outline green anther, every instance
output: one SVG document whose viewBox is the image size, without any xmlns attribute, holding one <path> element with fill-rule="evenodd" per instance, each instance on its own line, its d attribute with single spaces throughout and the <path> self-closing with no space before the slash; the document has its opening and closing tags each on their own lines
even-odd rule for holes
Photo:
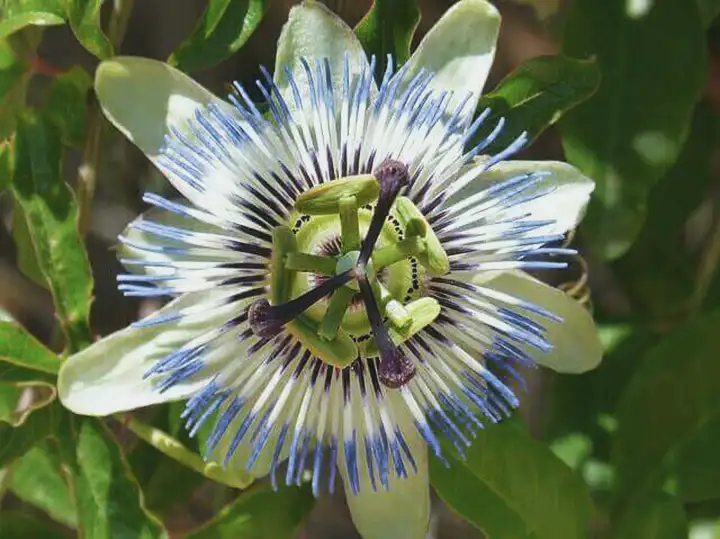
<svg viewBox="0 0 720 539">
<path fill-rule="evenodd" d="M 359 250 L 361 246 L 359 227 L 358 205 L 356 196 L 342 197 L 338 202 L 338 212 L 340 217 L 341 229 L 342 246 L 345 253 L 350 251 Z"/>
<path fill-rule="evenodd" d="M 385 314 L 393 325 L 400 329 L 404 329 L 410 326 L 412 322 L 411 316 L 407 309 L 397 300 L 390 293 L 378 280 L 374 285 L 374 290 L 380 305 L 384 310 Z"/>
<path fill-rule="evenodd" d="M 440 313 L 441 307 L 439 303 L 434 298 L 424 297 L 407 304 L 405 307 L 412 319 L 412 323 L 407 327 L 403 329 L 398 329 L 392 326 L 387 329 L 394 344 L 399 345 L 406 341 L 432 323 Z M 375 341 L 372 339 L 367 341 L 364 351 L 365 356 L 377 356 L 379 352 Z"/>
<path fill-rule="evenodd" d="M 371 174 L 346 177 L 334 180 L 317 186 L 299 195 L 295 204 L 295 209 L 301 213 L 311 215 L 322 215 L 339 214 L 339 200 L 355 196 L 357 208 L 374 201 L 379 195 L 379 185 L 376 178 Z"/>
<path fill-rule="evenodd" d="M 271 291 L 271 299 L 273 305 L 279 305 L 287 302 L 290 298 L 295 271 L 287 267 L 286 260 L 288 255 L 297 251 L 297 244 L 295 236 L 290 228 L 286 226 L 277 226 L 272 233 L 272 252 L 270 268 L 271 281 L 270 285 Z"/>
<path fill-rule="evenodd" d="M 411 257 L 416 257 L 426 250 L 426 239 L 416 236 L 412 236 L 398 242 L 375 250 L 372 254 L 371 258 L 377 272 L 380 269 Z"/>
<path fill-rule="evenodd" d="M 321 275 L 330 276 L 335 275 L 335 270 L 337 263 L 335 258 L 327 256 L 322 256 L 298 252 L 292 252 L 287 255 L 286 260 L 286 268 L 292 270 L 313 273 Z"/>
<path fill-rule="evenodd" d="M 430 226 L 427 227 L 424 237 L 426 241 L 426 251 L 416 256 L 421 264 L 427 269 L 429 274 L 436 277 L 444 275 L 448 273 L 450 269 L 450 261 L 439 240 Z M 405 197 L 398 197 L 395 203 L 396 215 L 401 222 L 405 227 L 414 220 L 421 220 L 425 221 L 424 217 L 420 211 L 411 200 Z"/>
<path fill-rule="evenodd" d="M 335 339 L 346 311 L 356 293 L 356 292 L 345 286 L 336 290 L 332 296 L 326 312 L 320 324 L 318 332 L 321 339 L 328 341 Z"/>
<path fill-rule="evenodd" d="M 330 342 L 319 337 L 318 332 L 318 324 L 305 317 L 301 316 L 286 324 L 287 330 L 308 348 L 313 355 L 320 358 L 326 363 L 339 368 L 344 368 L 350 365 L 358 356 L 358 348 L 356 344 L 343 330 L 339 329 L 336 334 L 335 338 Z"/>
</svg>

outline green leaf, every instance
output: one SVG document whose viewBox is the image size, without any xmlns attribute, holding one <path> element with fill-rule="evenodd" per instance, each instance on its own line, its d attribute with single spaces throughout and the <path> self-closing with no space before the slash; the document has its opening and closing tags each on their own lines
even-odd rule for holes
<svg viewBox="0 0 720 539">
<path fill-rule="evenodd" d="M 636 311 L 654 320 L 679 314 L 683 312 L 695 289 L 696 265 L 691 255 L 678 256 L 685 248 L 686 241 L 684 225 L 706 197 L 713 178 L 713 163 L 716 145 L 720 139 L 720 122 L 708 103 L 702 102 L 696 108 L 689 136 L 677 161 L 656 184 L 649 193 L 647 216 L 641 231 L 632 247 L 615 265 Z"/>
<path fill-rule="evenodd" d="M 440 497 L 464 518 L 483 531 L 489 539 L 587 539 L 591 504 L 589 495 L 581 479 L 577 476 L 543 444 L 532 439 L 511 421 L 505 421 L 480 431 L 468 450 L 467 460 L 463 461 L 446 454 L 451 466 L 447 468 L 436 459 L 430 459 L 430 473 L 431 483 Z"/>
<path fill-rule="evenodd" d="M 566 112 L 593 95 L 597 89 L 600 82 L 600 73 L 594 60 L 579 60 L 559 55 L 536 57 L 525 62 L 504 78 L 494 90 L 483 96 L 479 102 L 477 110 L 482 111 L 489 107 L 492 112 L 473 139 L 475 144 L 486 138 L 495 127 L 499 118 L 504 118 L 506 123 L 501 135 L 488 149 L 488 153 L 504 148 L 514 140 L 522 131 L 527 131 L 532 140 L 541 134 L 545 129 L 559 120 Z"/>
<path fill-rule="evenodd" d="M 15 427 L 23 425 L 32 413 L 50 404 L 56 397 L 57 393 L 54 384 L 43 382 L 32 381 L 8 383 L 0 380 L 0 421 Z"/>
<path fill-rule="evenodd" d="M 276 493 L 268 486 L 253 488 L 240 496 L 237 500 L 222 509 L 216 517 L 201 527 L 189 533 L 185 539 L 254 539 L 258 538 L 289 539 L 295 537 L 296 528 L 309 513 L 315 502 L 309 487 L 295 488 L 282 488 Z"/>
<path fill-rule="evenodd" d="M 99 419 L 69 417 L 58 433 L 61 458 L 70 471 L 72 489 L 77 506 L 79 534 L 86 539 L 115 539 L 122 537 L 137 539 L 167 538 L 167 534 L 161 522 L 145 510 L 142 493 L 118 445 L 107 428 Z"/>
<path fill-rule="evenodd" d="M 704 30 L 696 4 L 692 2 L 636 2 L 597 0 L 577 0 L 572 3 L 567 16 L 563 51 L 570 56 L 584 58 L 595 55 L 602 74 L 602 82 L 594 97 L 565 116 L 561 124 L 564 150 L 569 161 L 595 180 L 597 186 L 584 222 L 585 238 L 598 255 L 608 258 L 617 258 L 631 246 L 643 223 L 647 196 L 650 188 L 676 160 L 687 133 L 693 108 L 704 85 L 707 59 Z"/>
<path fill-rule="evenodd" d="M 34 370 L 57 375 L 60 365 L 60 361 L 58 357 L 30 334 L 23 328 L 14 322 L 0 321 L 0 360 L 19 366 Z M 4 378 L 0 370 L 0 379 Z"/>
<path fill-rule="evenodd" d="M 9 184 L 12 173 L 12 163 L 13 159 L 12 154 L 13 148 L 10 141 L 0 140 L 0 195 L 3 193 Z"/>
<path fill-rule="evenodd" d="M 33 447 L 55 432 L 64 413 L 58 402 L 54 401 L 49 405 L 42 408 L 31 414 L 21 426 L 16 427 L 0 422 L 0 439 L 2 443 L 0 447 L 0 468 L 4 467 L 23 455 Z"/>
<path fill-rule="evenodd" d="M 170 64 L 184 71 L 189 72 L 210 68 L 226 59 L 242 47 L 258 26 L 268 9 L 268 0 L 209 0 L 208 5 L 192 33 L 181 43 L 168 60 Z"/>
<path fill-rule="evenodd" d="M 416 0 L 375 0 L 371 8 L 354 30 L 356 35 L 369 56 L 375 54 L 377 62 L 376 74 L 383 75 L 387 61 L 387 55 L 392 54 L 396 67 L 405 63 L 409 59 L 412 39 L 421 17 L 421 13 Z"/>
<path fill-rule="evenodd" d="M 676 470 L 678 485 L 679 497 L 686 503 L 697 503 L 720 498 L 720 463 L 717 450 L 720 445 L 720 420 L 715 420 L 701 429 L 689 445 L 684 448 L 680 455 Z"/>
<path fill-rule="evenodd" d="M 645 353 L 640 367 L 625 389 L 617 410 L 618 429 L 615 436 L 612 456 L 624 494 L 633 499 L 658 487 L 673 467 L 679 453 L 700 434 L 707 425 L 720 419 L 720 364 L 717 360 L 717 351 L 720 346 L 720 310 L 711 314 L 698 317 L 667 335 L 655 346 Z"/>
<path fill-rule="evenodd" d="M 716 0 L 697 0 L 697 2 L 700 12 L 702 20 L 705 26 L 708 27 L 712 24 L 715 19 L 720 12 L 720 1 Z"/>
<path fill-rule="evenodd" d="M 27 85 L 31 75 L 26 65 L 17 58 L 13 49 L 7 41 L 0 39 L 0 140 L 9 137 L 14 129 L 19 111 L 24 107 Z M 0 192 L 2 189 L 3 181 L 0 177 Z"/>
<path fill-rule="evenodd" d="M 55 77 L 50 86 L 43 110 L 60 131 L 62 140 L 65 145 L 79 147 L 83 145 L 85 136 L 85 122 L 87 106 L 86 101 L 87 93 L 92 86 L 93 81 L 89 74 L 81 66 L 73 66 L 70 70 Z"/>
<path fill-rule="evenodd" d="M 56 521 L 73 528 L 77 527 L 77 516 L 74 502 L 71 497 L 67 483 L 61 474 L 62 463 L 56 445 L 47 441 L 39 444 L 28 452 L 13 465 L 13 471 L 10 483 L 10 490 L 18 498 L 41 509 Z"/>
<path fill-rule="evenodd" d="M 104 0 L 64 0 L 66 15 L 71 28 L 76 37 L 85 48 L 96 56 L 101 59 L 106 59 L 110 57 L 114 54 L 112 45 L 101 29 L 100 22 L 100 11 Z"/>
<path fill-rule="evenodd" d="M 29 25 L 38 26 L 46 26 L 59 25 L 64 23 L 64 11 L 62 7 L 61 0 L 4 0 L 0 6 L 0 40 L 19 30 Z"/>
<path fill-rule="evenodd" d="M 67 539 L 67 535 L 58 527 L 49 522 L 37 518 L 36 516 L 18 511 L 2 511 L 0 514 L 0 536 L 4 539 L 25 539 L 32 538 L 55 539 Z"/>
<path fill-rule="evenodd" d="M 93 283 L 91 272 L 85 249 L 77 228 L 77 206 L 72 192 L 62 178 L 61 167 L 62 148 L 57 131 L 45 120 L 37 114 L 27 114 L 19 121 L 15 142 L 15 161 L 12 191 L 22 210 L 31 236 L 38 264 L 44 275 L 53 297 L 59 322 L 67 339 L 67 345 L 71 352 L 79 350 L 90 342 L 89 316 Z"/>
<path fill-rule="evenodd" d="M 685 539 L 689 536 L 685 513 L 682 506 L 677 499 L 664 495 L 659 495 L 654 498 L 634 504 L 625 512 L 611 539 L 637 539 L 641 538 L 664 539 Z"/>
</svg>

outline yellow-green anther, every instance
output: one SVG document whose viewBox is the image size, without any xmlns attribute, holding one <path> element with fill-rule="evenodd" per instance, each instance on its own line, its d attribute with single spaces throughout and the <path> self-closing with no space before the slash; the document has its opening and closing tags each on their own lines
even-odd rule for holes
<svg viewBox="0 0 720 539">
<path fill-rule="evenodd" d="M 295 236 L 290 228 L 286 226 L 278 226 L 273 230 L 272 237 L 272 251 L 270 272 L 271 280 L 270 284 L 271 290 L 271 297 L 273 305 L 279 305 L 289 300 L 290 298 L 295 271 L 287 267 L 286 260 L 288 255 L 297 251 L 297 244 Z"/>
<path fill-rule="evenodd" d="M 357 208 L 374 201 L 379 195 L 379 185 L 377 180 L 373 175 L 367 174 L 342 178 L 321 184 L 299 195 L 295 204 L 295 208 L 298 212 L 310 215 L 322 215 L 339 214 L 339 200 L 355 196 Z"/>
<path fill-rule="evenodd" d="M 406 341 L 432 323 L 440 313 L 441 307 L 439 303 L 434 298 L 424 297 L 407 304 L 405 308 L 409 314 L 412 320 L 411 324 L 404 328 L 400 329 L 390 325 L 388 329 L 390 337 L 395 344 L 399 345 Z M 364 353 L 369 356 L 373 356 L 379 353 L 377 346 L 373 340 L 367 342 Z"/>
<path fill-rule="evenodd" d="M 350 251 L 359 250 L 361 245 L 360 239 L 357 196 L 342 197 L 338 202 L 338 212 L 340 217 L 342 245 L 344 254 Z"/>
<path fill-rule="evenodd" d="M 332 296 L 319 328 L 318 333 L 321 339 L 328 341 L 335 339 L 346 311 L 356 293 L 345 285 L 334 292 Z"/>
<path fill-rule="evenodd" d="M 450 269 L 450 261 L 439 240 L 430 226 L 428 224 L 424 237 L 426 241 L 426 247 L 425 251 L 416 257 L 427 270 L 430 275 L 438 277 L 447 274 Z M 414 220 L 425 220 L 423 215 L 411 200 L 405 197 L 398 197 L 395 203 L 396 214 L 401 223 L 406 226 Z M 418 225 L 411 225 L 414 227 Z"/>
<path fill-rule="evenodd" d="M 380 269 L 406 259 L 412 256 L 417 256 L 426 250 L 426 239 L 416 236 L 412 236 L 400 241 L 375 250 L 372 255 L 371 259 L 377 272 Z"/>
<path fill-rule="evenodd" d="M 412 321 L 409 313 L 401 303 L 393 297 L 389 290 L 379 281 L 375 281 L 372 285 L 373 291 L 377 299 L 381 311 L 384 311 L 385 316 L 389 319 L 391 323 L 399 328 L 405 328 L 409 326 Z"/>
<path fill-rule="evenodd" d="M 287 255 L 286 260 L 286 268 L 292 270 L 303 272 L 307 272 L 329 276 L 335 275 L 335 270 L 337 263 L 335 258 L 327 256 L 322 256 L 299 252 L 292 252 Z"/>
<path fill-rule="evenodd" d="M 338 329 L 334 340 L 328 341 L 319 337 L 318 332 L 318 324 L 304 316 L 301 316 L 286 324 L 286 329 L 306 346 L 314 356 L 321 358 L 325 362 L 333 366 L 340 368 L 344 368 L 350 365 L 358 356 L 358 348 L 355 342 L 342 329 Z"/>
<path fill-rule="evenodd" d="M 426 234 L 429 227 L 428 223 L 422 218 L 411 218 L 405 225 L 405 229 L 406 237 L 418 236 L 424 238 Z"/>
</svg>

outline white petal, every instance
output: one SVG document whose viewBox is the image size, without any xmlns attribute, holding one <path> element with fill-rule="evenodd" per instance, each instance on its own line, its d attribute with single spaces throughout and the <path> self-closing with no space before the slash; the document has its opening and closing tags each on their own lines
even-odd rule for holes
<svg viewBox="0 0 720 539">
<path fill-rule="evenodd" d="M 496 8 L 485 0 L 461 0 L 452 6 L 426 35 L 408 62 L 408 70 L 406 76 L 408 80 L 416 75 L 424 68 L 435 75 L 430 87 L 439 92 L 452 90 L 453 96 L 448 110 L 453 111 L 466 97 L 469 92 L 472 96 L 463 109 L 465 117 L 470 118 L 474 113 L 484 85 L 493 62 L 500 25 L 500 16 Z"/>
<path fill-rule="evenodd" d="M 284 70 L 285 66 L 290 66 L 304 103 L 309 101 L 310 92 L 304 68 L 299 59 L 305 56 L 310 62 L 310 66 L 314 67 L 312 61 L 325 59 L 329 61 L 335 95 L 341 95 L 343 86 L 343 78 L 345 58 L 348 58 L 350 75 L 369 71 L 369 66 L 366 54 L 351 28 L 336 15 L 319 2 L 307 0 L 291 9 L 287 23 L 283 27 L 278 43 L 274 79 L 284 98 L 292 109 L 294 101 L 287 77 Z"/>
<path fill-rule="evenodd" d="M 226 104 L 182 72 L 162 62 L 146 58 L 117 56 L 98 65 L 95 76 L 95 90 L 103 111 L 109 120 L 127 137 L 132 141 L 152 160 L 156 159 L 171 127 L 182 128 L 198 108 L 206 106 L 210 101 Z"/>
<path fill-rule="evenodd" d="M 405 409 L 404 401 L 394 394 L 390 394 L 391 405 L 396 414 L 405 438 L 417 464 L 418 470 L 415 474 L 412 469 L 408 468 L 409 478 L 401 479 L 390 473 L 389 490 L 385 490 L 378 483 L 378 491 L 373 491 L 367 468 L 364 451 L 358 451 L 358 461 L 360 485 L 359 495 L 353 494 L 349 484 L 344 458 L 340 459 L 338 467 L 343 480 L 348 505 L 355 527 L 364 539 L 425 539 L 429 524 L 430 506 L 427 446 L 415 429 Z"/>
<path fill-rule="evenodd" d="M 460 201 L 481 190 L 510 178 L 532 173 L 549 173 L 545 179 L 523 193 L 529 195 L 535 192 L 552 188 L 551 192 L 528 202 L 516 205 L 502 215 L 506 216 L 530 214 L 531 220 L 549 220 L 554 219 L 555 223 L 542 230 L 546 234 L 561 234 L 575 228 L 583 217 L 591 194 L 595 186 L 594 181 L 581 173 L 578 169 L 564 162 L 552 161 L 504 161 L 494 166 L 489 170 L 483 173 L 452 197 L 448 204 Z M 478 160 L 473 166 L 481 166 L 482 161 Z"/>
<path fill-rule="evenodd" d="M 76 413 L 84 415 L 102 416 L 164 402 L 184 399 L 205 385 L 215 372 L 203 372 L 186 382 L 180 383 L 161 393 L 154 389 L 151 379 L 143 379 L 143 374 L 156 361 L 174 351 L 194 337 L 230 319 L 229 309 L 238 310 L 237 305 L 212 310 L 207 316 L 187 318 L 143 328 L 129 327 L 103 338 L 84 350 L 70 357 L 61 367 L 58 380 L 59 397 L 64 406 Z M 160 316 L 197 304 L 213 297 L 210 292 L 187 294 L 170 303 L 154 316 Z"/>
<path fill-rule="evenodd" d="M 523 272 L 513 271 L 495 274 L 491 279 L 484 279 L 476 281 L 480 285 L 507 293 L 516 297 L 533 303 L 561 317 L 564 322 L 556 323 L 532 314 L 527 315 L 547 328 L 547 339 L 553 344 L 553 349 L 545 355 L 532 348 L 527 350 L 539 364 L 559 372 L 568 373 L 580 373 L 591 370 L 599 365 L 603 353 L 596 326 L 590 313 L 580 304 L 562 291 L 545 284 Z"/>
</svg>

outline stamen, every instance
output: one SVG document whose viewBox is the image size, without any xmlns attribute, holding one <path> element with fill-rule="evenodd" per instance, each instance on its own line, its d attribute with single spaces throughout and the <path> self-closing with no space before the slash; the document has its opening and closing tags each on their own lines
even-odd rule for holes
<svg viewBox="0 0 720 539">
<path fill-rule="evenodd" d="M 378 369 L 378 375 L 382 384 L 391 389 L 397 389 L 408 383 L 416 374 L 415 364 L 393 343 L 384 324 L 369 282 L 364 278 L 357 278 L 360 287 L 372 331 L 379 350 L 381 360 Z"/>
<path fill-rule="evenodd" d="M 368 231 L 365 237 L 359 259 L 359 264 L 364 265 L 369 260 L 384 223 L 400 190 L 409 183 L 409 171 L 407 166 L 401 162 L 386 158 L 373 173 L 380 185 L 380 190 L 377 202 Z"/>
<path fill-rule="evenodd" d="M 351 279 L 353 275 L 352 269 L 324 281 L 324 282 L 302 295 L 281 305 L 273 306 L 265 299 L 259 299 L 249 306 L 248 319 L 250 327 L 255 335 L 261 337 L 271 337 L 277 335 L 286 323 L 290 322 L 303 312 L 328 295 L 332 293 Z"/>
</svg>

